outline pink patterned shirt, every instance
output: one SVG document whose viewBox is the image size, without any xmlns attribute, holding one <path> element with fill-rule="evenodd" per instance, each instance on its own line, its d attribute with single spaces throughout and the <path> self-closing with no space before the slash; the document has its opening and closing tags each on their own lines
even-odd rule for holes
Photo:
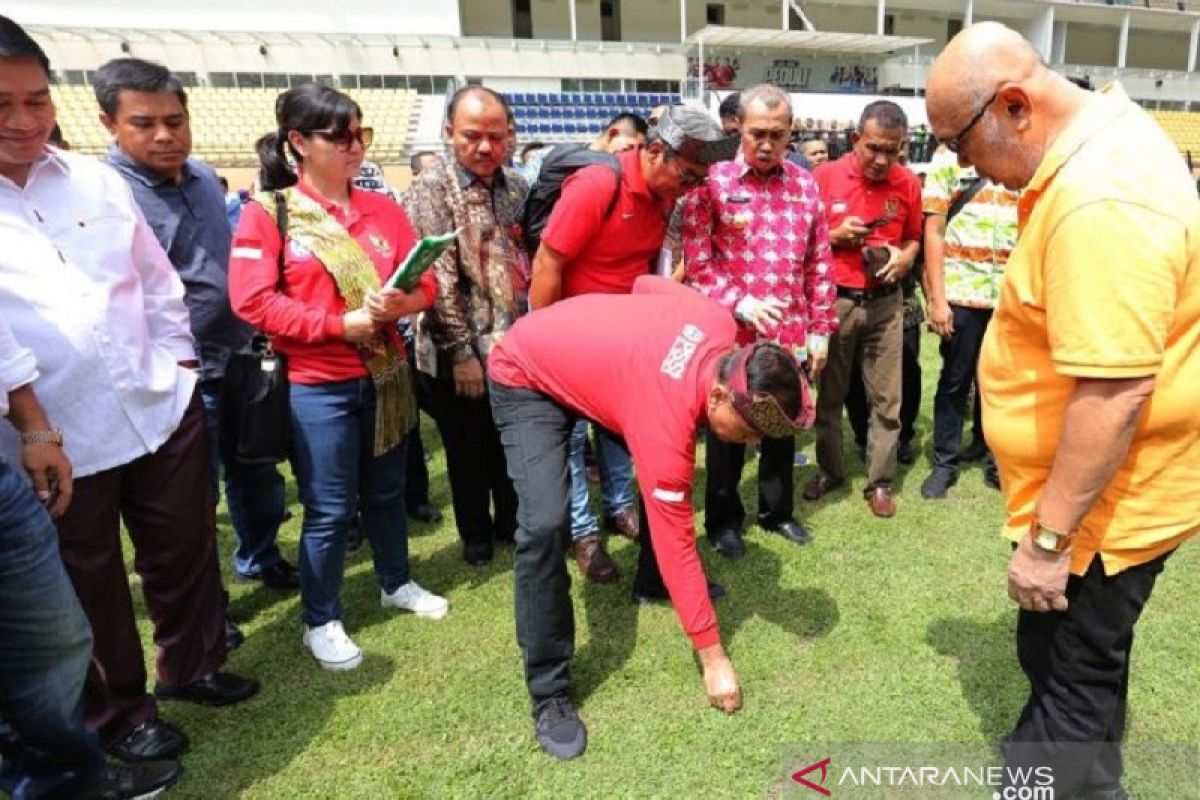
<svg viewBox="0 0 1200 800">
<path fill-rule="evenodd" d="M 766 339 L 790 348 L 804 347 L 808 334 L 830 336 L 837 328 L 836 291 L 830 259 L 829 234 L 825 211 L 813 175 L 799 166 L 785 160 L 777 172 L 761 178 L 739 153 L 734 160 L 712 165 L 707 183 L 685 196 L 682 233 L 687 282 L 731 312 L 746 294 L 761 300 L 772 298 L 785 304 L 784 321 Z M 739 325 L 739 343 L 748 343 L 760 338 L 753 326 Z"/>
</svg>

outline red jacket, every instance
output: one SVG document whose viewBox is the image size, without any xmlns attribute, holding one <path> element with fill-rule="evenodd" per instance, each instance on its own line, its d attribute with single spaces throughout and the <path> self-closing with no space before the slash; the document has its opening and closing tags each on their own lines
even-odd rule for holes
<svg viewBox="0 0 1200 800">
<path fill-rule="evenodd" d="M 229 292 L 235 313 L 271 337 L 274 348 L 288 358 L 288 380 L 300 384 L 317 384 L 365 377 L 369 374 L 356 348 L 343 339 L 346 307 L 333 278 L 315 255 L 291 241 L 286 248 L 282 277 L 279 270 L 280 236 L 274 219 L 255 200 L 246 204 L 234 237 L 229 272 Z M 380 194 L 352 189 L 348 214 L 301 185 L 297 189 L 318 202 L 347 229 L 373 261 L 381 280 L 387 280 L 418 238 L 404 212 L 395 202 Z M 415 287 L 424 292 L 428 308 L 436 291 L 432 274 L 427 271 Z M 388 329 L 390 335 L 400 340 L 394 328 Z"/>
</svg>

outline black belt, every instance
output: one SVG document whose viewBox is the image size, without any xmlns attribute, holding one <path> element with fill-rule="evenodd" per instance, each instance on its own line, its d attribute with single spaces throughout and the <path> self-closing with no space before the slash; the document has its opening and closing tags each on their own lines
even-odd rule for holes
<svg viewBox="0 0 1200 800">
<path fill-rule="evenodd" d="M 860 304 L 888 296 L 900 289 L 899 284 L 893 283 L 870 289 L 856 289 L 840 286 L 837 287 L 837 297 L 844 298 L 853 300 L 856 304 Z"/>
</svg>

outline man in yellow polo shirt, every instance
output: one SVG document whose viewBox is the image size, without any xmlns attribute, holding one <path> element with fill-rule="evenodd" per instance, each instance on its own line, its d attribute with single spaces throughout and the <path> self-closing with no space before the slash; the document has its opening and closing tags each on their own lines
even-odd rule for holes
<svg viewBox="0 0 1200 800">
<path fill-rule="evenodd" d="M 1050 765 L 1056 797 L 1121 798 L 1121 755 L 1133 630 L 1167 557 L 1200 527 L 1200 419 L 1195 406 L 1200 380 L 1200 200 L 1180 155 L 1158 126 L 1116 87 L 1093 94 L 1075 86 L 1048 68 L 1024 38 L 998 23 L 980 23 L 957 35 L 933 65 L 927 83 L 927 108 L 935 135 L 982 175 L 1012 189 L 1027 188 L 1019 206 L 1019 239 L 1009 261 L 995 317 L 984 341 L 980 370 L 986 435 L 998 461 L 1008 513 L 1005 535 L 1016 544 L 1009 569 L 1009 595 L 1020 604 L 1016 648 L 1032 692 L 1005 746 L 1008 766 Z M 1126 157 L 1129 141 L 1139 142 L 1139 159 Z"/>
</svg>

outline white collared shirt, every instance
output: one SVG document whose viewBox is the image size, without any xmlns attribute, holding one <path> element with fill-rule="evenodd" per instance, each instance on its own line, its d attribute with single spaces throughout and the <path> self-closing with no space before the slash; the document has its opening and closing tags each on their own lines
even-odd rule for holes
<svg viewBox="0 0 1200 800">
<path fill-rule="evenodd" d="M 38 376 L 35 358 L 31 350 L 20 345 L 14 336 L 10 327 L 4 317 L 0 315 L 0 415 L 7 416 L 9 409 L 9 393 L 33 382 Z"/>
<path fill-rule="evenodd" d="M 197 376 L 177 363 L 195 358 L 181 282 L 134 201 L 126 183 L 114 170 L 91 158 L 48 148 L 47 154 L 34 165 L 23 188 L 0 176 L 0 313 L 20 343 L 34 352 L 40 374 L 33 386 L 52 424 L 64 431 L 66 452 L 78 477 L 126 464 L 159 448 L 175 430 L 193 395 Z M 0 454 L 17 464 L 18 437 L 8 425 L 0 429 Z"/>
</svg>

